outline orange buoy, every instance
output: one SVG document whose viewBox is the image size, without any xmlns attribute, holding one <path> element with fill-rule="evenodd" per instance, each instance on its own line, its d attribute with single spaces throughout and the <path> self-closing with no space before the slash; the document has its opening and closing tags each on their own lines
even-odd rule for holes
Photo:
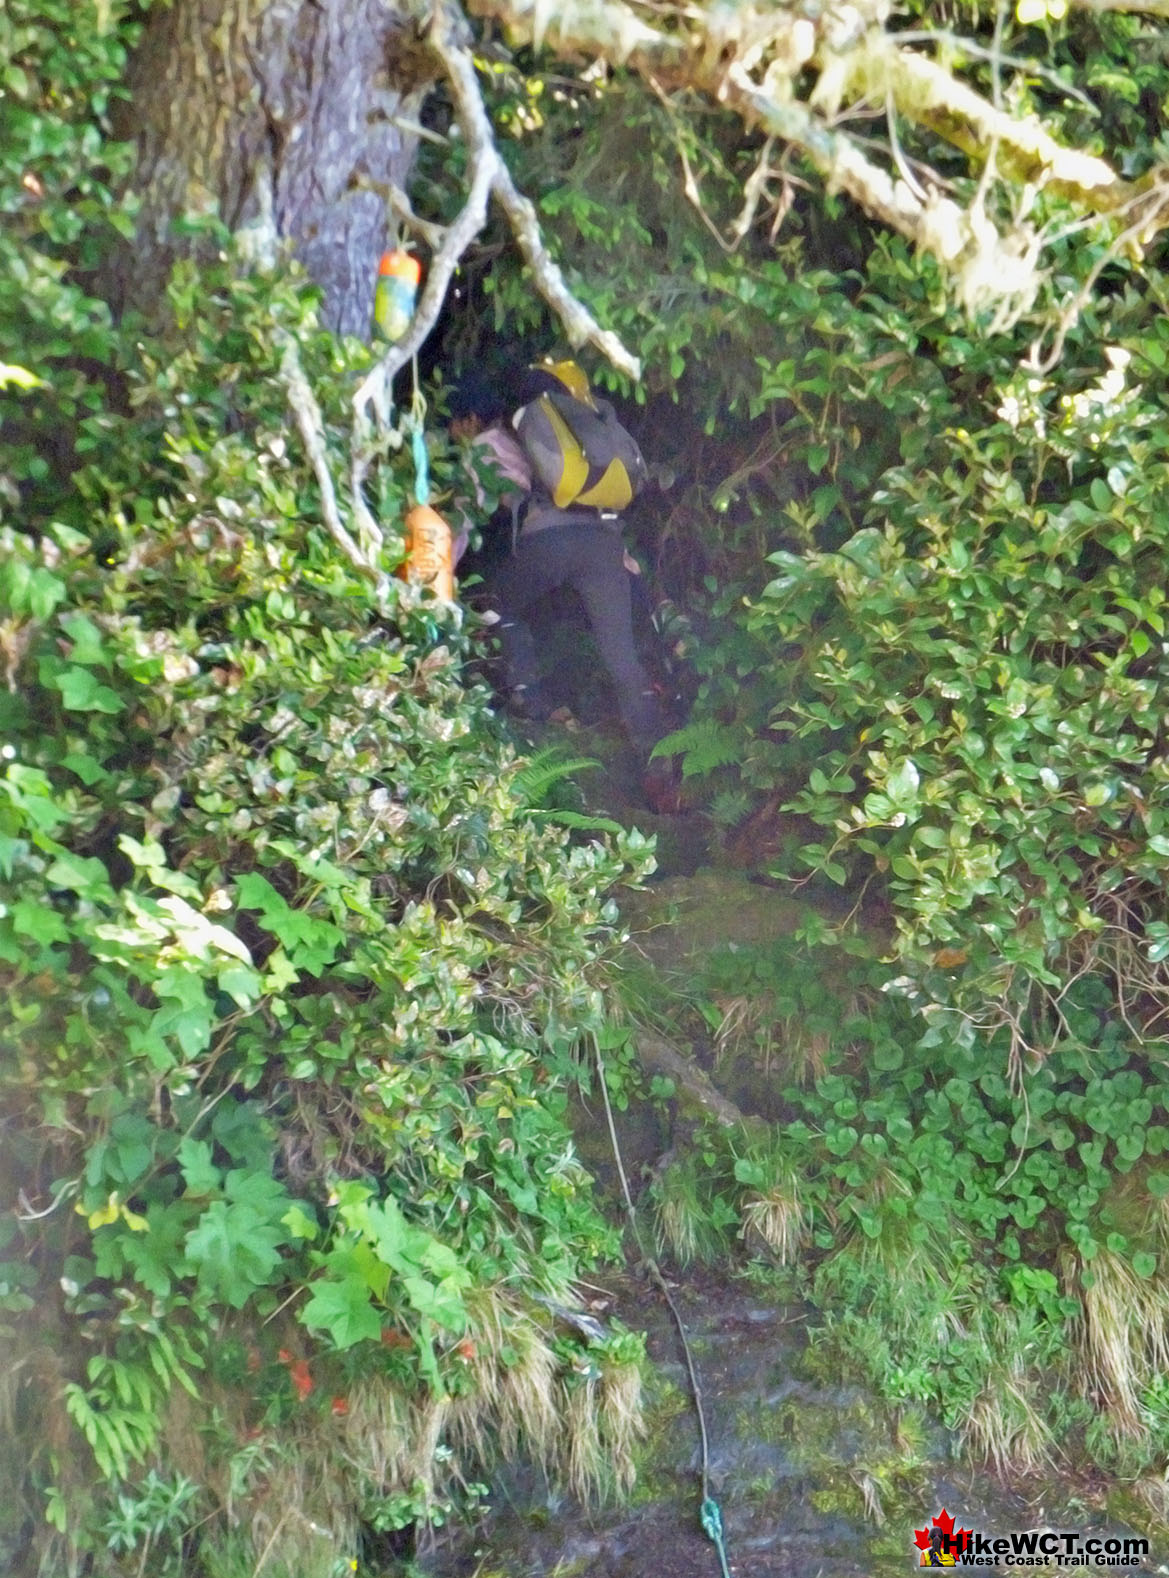
<svg viewBox="0 0 1169 1578">
<path fill-rule="evenodd" d="M 399 577 L 412 583 L 431 587 L 438 597 L 448 602 L 454 600 L 453 545 L 451 529 L 442 516 L 429 506 L 420 504 L 411 508 L 405 518 L 405 559 L 398 572 Z"/>
</svg>

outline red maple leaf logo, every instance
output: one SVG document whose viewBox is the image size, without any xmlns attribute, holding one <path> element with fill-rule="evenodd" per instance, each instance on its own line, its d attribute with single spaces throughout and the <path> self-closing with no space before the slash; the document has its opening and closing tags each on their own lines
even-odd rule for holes
<svg viewBox="0 0 1169 1578">
<path fill-rule="evenodd" d="M 940 1513 L 932 1519 L 932 1526 L 941 1530 L 944 1538 L 944 1549 L 951 1554 L 956 1554 L 969 1546 L 971 1530 L 961 1529 L 954 1533 L 954 1520 L 944 1507 Z M 928 1549 L 930 1545 L 930 1528 L 914 1529 L 915 1546 L 923 1550 Z"/>
</svg>

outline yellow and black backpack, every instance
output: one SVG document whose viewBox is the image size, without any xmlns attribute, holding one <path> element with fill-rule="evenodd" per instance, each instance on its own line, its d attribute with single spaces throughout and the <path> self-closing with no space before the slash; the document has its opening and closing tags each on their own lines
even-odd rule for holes
<svg viewBox="0 0 1169 1578">
<path fill-rule="evenodd" d="M 625 509 L 646 482 L 647 468 L 636 442 L 618 420 L 611 404 L 594 396 L 584 373 L 573 361 L 543 362 L 535 371 L 547 374 L 544 391 L 519 410 L 514 419 L 515 430 L 532 467 L 535 480 L 559 509 L 587 507 L 608 515 Z"/>
</svg>

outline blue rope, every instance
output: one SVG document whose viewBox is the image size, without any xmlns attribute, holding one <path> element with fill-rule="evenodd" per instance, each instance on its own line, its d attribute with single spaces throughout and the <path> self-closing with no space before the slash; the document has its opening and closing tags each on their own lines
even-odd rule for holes
<svg viewBox="0 0 1169 1578">
<path fill-rule="evenodd" d="M 415 476 L 414 496 L 418 505 L 428 505 L 430 496 L 428 452 L 426 447 L 424 429 L 421 421 L 411 420 L 411 447 Z"/>
<path fill-rule="evenodd" d="M 414 494 L 417 505 L 428 505 L 430 496 L 429 479 L 429 461 L 425 441 L 425 422 L 427 403 L 420 389 L 417 354 L 412 359 L 413 388 L 410 409 L 405 421 L 410 430 L 411 449 L 415 478 Z"/>
<path fill-rule="evenodd" d="M 700 1519 L 703 1530 L 715 1545 L 718 1553 L 723 1578 L 731 1578 L 728 1566 L 723 1537 L 723 1528 L 720 1510 L 716 1501 L 708 1495 L 700 1508 Z"/>
</svg>

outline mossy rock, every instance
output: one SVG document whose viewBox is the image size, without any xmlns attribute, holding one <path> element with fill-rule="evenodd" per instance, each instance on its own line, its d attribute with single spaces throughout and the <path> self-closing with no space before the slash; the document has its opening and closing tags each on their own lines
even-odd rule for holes
<svg viewBox="0 0 1169 1578">
<path fill-rule="evenodd" d="M 707 867 L 689 876 L 672 877 L 626 896 L 621 907 L 636 944 L 659 969 L 690 973 L 694 963 L 708 957 L 712 947 L 759 947 L 790 937 L 813 912 L 810 908 L 773 888 L 749 881 L 741 872 Z"/>
</svg>

